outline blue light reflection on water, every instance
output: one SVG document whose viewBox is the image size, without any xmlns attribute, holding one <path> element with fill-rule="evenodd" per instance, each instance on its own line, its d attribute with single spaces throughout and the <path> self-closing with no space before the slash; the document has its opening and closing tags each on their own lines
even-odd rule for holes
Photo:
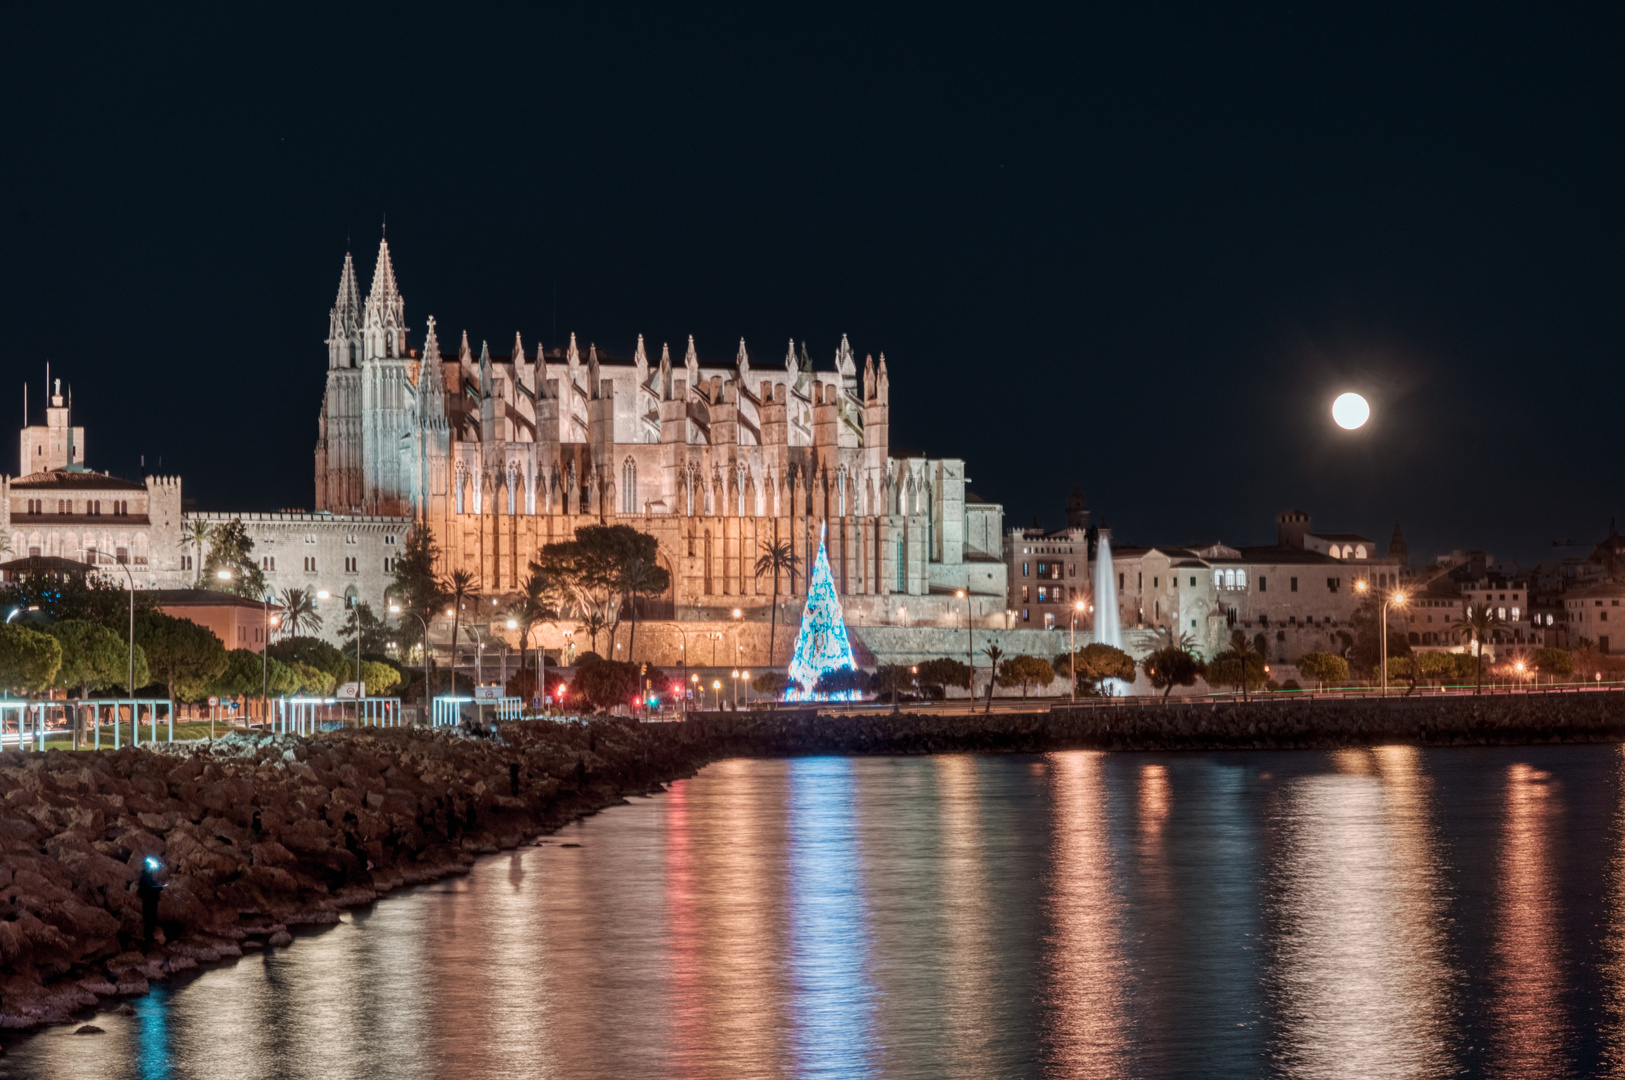
<svg viewBox="0 0 1625 1080">
<path fill-rule="evenodd" d="M 851 758 L 798 759 L 790 766 L 790 975 L 793 997 L 791 1012 L 796 1029 L 794 1045 L 799 1077 L 860 1077 L 874 1074 L 872 1034 L 873 989 L 867 970 L 868 942 L 857 826 L 854 811 L 855 782 Z"/>
<path fill-rule="evenodd" d="M 135 1007 L 138 1027 L 139 1063 L 141 1080 L 172 1080 L 170 1046 L 169 1015 L 170 988 L 156 983 L 149 994 L 137 1000 Z"/>
</svg>

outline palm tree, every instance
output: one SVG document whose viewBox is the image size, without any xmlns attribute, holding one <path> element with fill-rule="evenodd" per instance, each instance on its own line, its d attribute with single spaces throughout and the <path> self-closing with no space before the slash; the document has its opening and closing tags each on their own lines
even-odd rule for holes
<svg viewBox="0 0 1625 1080">
<path fill-rule="evenodd" d="M 1453 635 L 1458 637 L 1469 636 L 1474 645 L 1475 661 L 1475 694 L 1482 692 L 1482 649 L 1493 631 L 1503 623 L 1496 610 L 1487 604 L 1464 603 L 1462 618 L 1452 629 Z"/>
<path fill-rule="evenodd" d="M 535 627 L 556 620 L 559 616 L 559 602 L 558 591 L 551 578 L 532 562 L 530 573 L 521 585 L 521 595 L 505 614 L 518 623 L 522 633 L 521 650 L 528 649 L 531 635 Z"/>
<path fill-rule="evenodd" d="M 279 604 L 283 608 L 282 627 L 289 636 L 296 636 L 305 631 L 315 631 L 321 628 L 322 620 L 317 610 L 314 595 L 309 589 L 294 587 L 284 589 Z"/>
<path fill-rule="evenodd" d="M 663 592 L 670 585 L 670 574 L 657 564 L 641 558 L 634 558 L 627 563 L 621 574 L 621 584 L 629 594 L 631 603 L 631 626 L 629 634 L 628 661 L 632 660 L 635 647 L 635 635 L 637 623 L 637 600 L 639 593 L 650 594 Z"/>
<path fill-rule="evenodd" d="M 602 606 L 595 604 L 581 608 L 581 616 L 580 631 L 589 635 L 592 651 L 596 654 L 596 641 L 599 634 L 608 630 L 610 622 Z"/>
<path fill-rule="evenodd" d="M 780 573 L 786 572 L 793 576 L 799 560 L 790 541 L 769 542 L 765 540 L 760 543 L 761 554 L 755 563 L 754 576 L 759 580 L 762 576 L 771 574 L 773 583 L 773 605 L 770 624 L 770 642 L 767 663 L 771 666 L 774 662 Z"/>
<path fill-rule="evenodd" d="M 1003 649 L 996 644 L 989 644 L 981 650 L 989 660 L 990 672 L 988 692 L 985 713 L 990 714 L 993 694 L 999 664 L 1005 653 Z"/>
<path fill-rule="evenodd" d="M 180 546 L 185 547 L 189 545 L 195 548 L 196 555 L 194 569 L 200 580 L 204 561 L 204 548 L 214 540 L 215 528 L 206 520 L 194 518 L 183 522 Z"/>
<path fill-rule="evenodd" d="M 451 641 L 451 693 L 456 694 L 455 680 L 457 661 L 457 650 L 462 604 L 465 599 L 476 593 L 476 582 L 474 576 L 466 570 L 458 569 L 440 583 L 440 590 L 453 607 L 454 626 Z"/>
<path fill-rule="evenodd" d="M 1235 657 L 1240 667 L 1239 676 L 1244 704 L 1248 700 L 1247 691 L 1248 677 L 1247 673 L 1248 661 L 1253 657 L 1262 655 L 1242 629 L 1234 629 L 1230 637 L 1231 652 Z"/>
</svg>

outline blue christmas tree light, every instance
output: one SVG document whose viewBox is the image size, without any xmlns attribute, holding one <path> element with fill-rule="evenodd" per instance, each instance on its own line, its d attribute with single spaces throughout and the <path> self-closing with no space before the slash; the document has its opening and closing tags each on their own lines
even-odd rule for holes
<svg viewBox="0 0 1625 1080">
<path fill-rule="evenodd" d="M 815 697 L 813 690 L 821 674 L 846 667 L 856 668 L 825 548 L 824 531 L 821 527 L 819 548 L 808 586 L 808 595 L 789 671 L 790 684 L 785 700 L 809 700 Z"/>
</svg>

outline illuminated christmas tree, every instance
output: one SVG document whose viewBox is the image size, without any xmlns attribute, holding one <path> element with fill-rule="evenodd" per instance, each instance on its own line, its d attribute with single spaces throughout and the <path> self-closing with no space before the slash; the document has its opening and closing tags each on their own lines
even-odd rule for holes
<svg viewBox="0 0 1625 1080">
<path fill-rule="evenodd" d="M 824 534 L 821 528 L 820 546 L 808 585 L 808 595 L 789 671 L 790 684 L 786 700 L 811 700 L 819 676 L 828 671 L 856 667 L 825 549 Z"/>
</svg>

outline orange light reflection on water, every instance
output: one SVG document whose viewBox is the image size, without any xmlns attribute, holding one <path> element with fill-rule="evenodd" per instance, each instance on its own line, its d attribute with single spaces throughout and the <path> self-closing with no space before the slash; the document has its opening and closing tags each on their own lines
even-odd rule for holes
<svg viewBox="0 0 1625 1080">
<path fill-rule="evenodd" d="M 1108 1078 L 1128 1075 L 1125 979 L 1129 972 L 1123 953 L 1121 898 L 1114 884 L 1103 754 L 1092 750 L 1049 754 L 1054 827 L 1053 869 L 1046 902 L 1053 933 L 1047 992 L 1046 1040 L 1051 1075 L 1084 1078 Z"/>
<path fill-rule="evenodd" d="M 1525 762 L 1509 766 L 1506 781 L 1506 813 L 1498 879 L 1493 974 L 1492 1075 L 1537 1079 L 1569 1075 L 1563 1052 L 1567 1032 L 1562 1005 L 1563 986 L 1556 924 L 1557 904 L 1548 841 L 1561 810 L 1549 776 Z"/>
<path fill-rule="evenodd" d="M 1419 755 L 1415 748 L 1391 747 L 1370 751 L 1343 751 L 1331 756 L 1337 773 L 1304 776 L 1288 784 L 1276 814 L 1284 843 L 1276 863 L 1275 917 L 1281 925 L 1272 974 L 1277 1016 L 1275 1062 L 1285 1076 L 1311 1078 L 1368 1077 L 1374 1079 L 1450 1076 L 1455 1068 L 1448 1052 L 1449 974 L 1442 937 L 1444 911 Z"/>
</svg>

